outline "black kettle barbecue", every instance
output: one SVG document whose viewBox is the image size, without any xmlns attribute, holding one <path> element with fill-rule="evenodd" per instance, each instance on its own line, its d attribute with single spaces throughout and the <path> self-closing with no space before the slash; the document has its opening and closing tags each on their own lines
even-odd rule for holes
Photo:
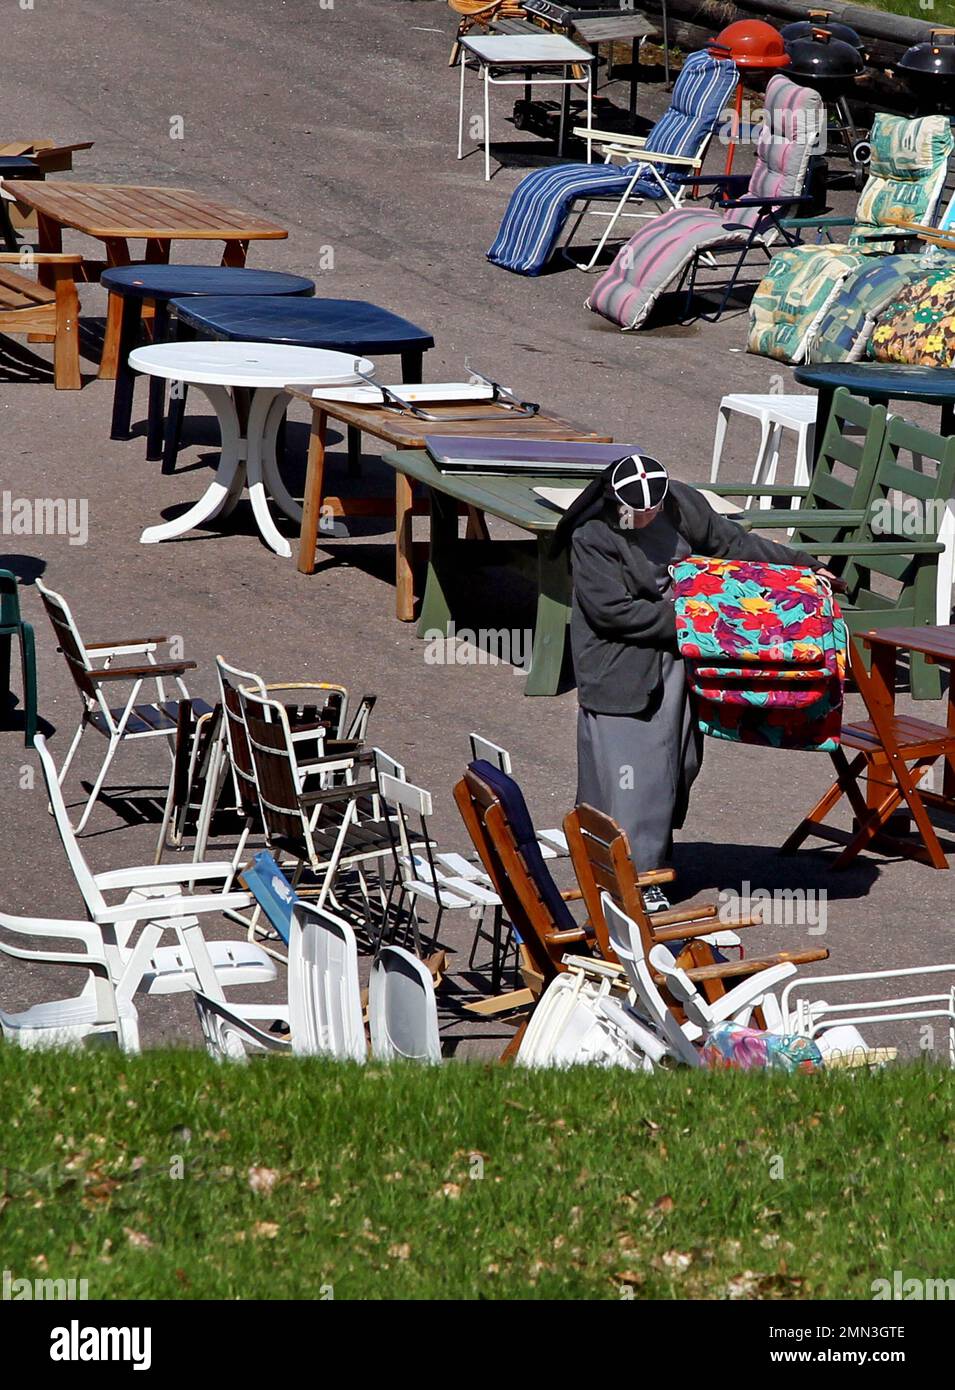
<svg viewBox="0 0 955 1390">
<path fill-rule="evenodd" d="M 928 41 L 917 44 L 907 49 L 896 66 L 896 74 L 917 99 L 920 114 L 955 113 L 955 28 L 938 28 L 931 31 Z"/>
<path fill-rule="evenodd" d="M 808 32 L 785 41 L 790 60 L 784 74 L 801 85 L 808 86 L 819 92 L 830 111 L 829 138 L 829 154 L 834 136 L 842 143 L 853 169 L 856 186 L 861 189 L 867 174 L 867 166 L 871 157 L 871 147 L 856 125 L 849 106 L 848 95 L 865 67 L 865 61 L 859 47 L 834 35 L 830 28 L 808 23 Z"/>
<path fill-rule="evenodd" d="M 793 40 L 811 38 L 813 28 L 823 28 L 829 32 L 835 40 L 847 43 L 859 51 L 865 60 L 866 52 L 864 43 L 858 32 L 847 24 L 832 20 L 832 12 L 824 9 L 808 10 L 808 19 L 790 22 L 781 28 L 780 33 L 787 47 Z"/>
</svg>

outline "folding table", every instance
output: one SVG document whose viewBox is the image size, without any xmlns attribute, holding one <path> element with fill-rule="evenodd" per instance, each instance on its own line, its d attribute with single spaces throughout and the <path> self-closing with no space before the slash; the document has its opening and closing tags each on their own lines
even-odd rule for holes
<svg viewBox="0 0 955 1390">
<path fill-rule="evenodd" d="M 360 435 L 362 430 L 399 449 L 424 450 L 426 435 L 486 436 L 561 441 L 611 442 L 612 436 L 595 432 L 546 412 L 523 416 L 492 401 L 467 403 L 467 415 L 479 417 L 463 421 L 452 418 L 463 410 L 461 405 L 428 405 L 429 412 L 442 418 L 429 422 L 382 407 L 322 399 L 320 391 L 290 390 L 291 395 L 307 402 L 313 411 L 298 562 L 300 572 L 314 573 L 316 548 L 322 516 L 395 515 L 396 532 L 396 614 L 401 621 L 412 621 L 414 604 L 412 523 L 414 506 L 411 480 L 396 469 L 394 499 L 364 494 L 354 497 L 325 496 L 324 481 L 327 426 L 329 419 L 339 421 Z"/>
<path fill-rule="evenodd" d="M 587 99 L 587 127 L 592 127 L 593 76 L 594 54 L 561 35 L 542 33 L 538 35 L 522 34 L 498 34 L 461 37 L 459 62 L 460 76 L 459 102 L 458 159 L 463 157 L 465 71 L 471 60 L 475 63 L 483 82 L 483 140 L 485 155 L 485 181 L 490 180 L 490 86 L 519 86 L 528 90 L 534 85 L 553 85 L 563 88 L 558 140 L 558 154 L 563 156 L 570 86 L 584 86 Z M 571 68 L 582 70 L 584 76 L 572 74 Z"/>
<path fill-rule="evenodd" d="M 784 843 L 782 853 L 793 852 L 811 835 L 844 846 L 832 867 L 842 869 L 869 845 L 947 869 L 946 858 L 925 806 L 929 804 L 955 814 L 955 682 L 950 678 L 946 723 L 942 725 L 896 712 L 896 677 L 899 652 L 919 652 L 930 662 L 955 669 L 955 627 L 949 625 L 878 629 L 860 635 L 859 639 L 871 652 L 871 674 L 866 671 L 863 659 L 854 643 L 850 644 L 851 673 L 864 701 L 869 719 L 843 726 L 841 746 L 829 754 L 837 773 L 836 780 Z M 845 795 L 855 815 L 855 828 L 850 832 L 826 824 L 825 818 Z M 917 836 L 904 837 L 888 832 L 889 817 L 906 806 L 915 823 Z M 945 759 L 941 790 L 921 788 L 924 775 L 941 759 Z M 845 750 L 855 750 L 851 763 Z"/>
</svg>

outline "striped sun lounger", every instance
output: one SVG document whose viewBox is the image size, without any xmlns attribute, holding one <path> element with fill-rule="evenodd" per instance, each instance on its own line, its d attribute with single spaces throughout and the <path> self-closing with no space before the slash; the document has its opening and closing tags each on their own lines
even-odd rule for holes
<svg viewBox="0 0 955 1390">
<path fill-rule="evenodd" d="M 605 234 L 605 239 L 626 201 L 648 199 L 674 206 L 682 199 L 686 186 L 679 180 L 688 170 L 684 163 L 666 165 L 662 155 L 701 162 L 707 145 L 727 107 L 739 77 L 732 60 L 712 58 L 705 50 L 690 54 L 674 87 L 669 108 L 649 133 L 640 152 L 641 158 L 623 165 L 605 164 L 572 163 L 537 170 L 525 177 L 513 193 L 488 258 L 492 263 L 519 274 L 539 275 L 554 250 L 576 200 L 619 198 L 620 204 Z M 643 156 L 654 154 L 662 157 L 654 164 Z"/>
</svg>

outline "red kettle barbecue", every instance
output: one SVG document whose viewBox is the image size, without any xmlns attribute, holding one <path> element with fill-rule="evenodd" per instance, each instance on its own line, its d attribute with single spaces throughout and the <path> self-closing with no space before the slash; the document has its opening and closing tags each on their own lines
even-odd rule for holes
<svg viewBox="0 0 955 1390">
<path fill-rule="evenodd" d="M 772 25 L 760 20 L 739 20 L 724 28 L 707 48 L 712 57 L 731 57 L 740 73 L 769 72 L 784 68 L 790 61 L 780 34 Z M 736 89 L 735 104 L 736 132 L 740 130 L 743 104 L 743 82 L 741 77 Z M 729 142 L 724 173 L 731 174 L 736 144 L 735 138 Z"/>
</svg>

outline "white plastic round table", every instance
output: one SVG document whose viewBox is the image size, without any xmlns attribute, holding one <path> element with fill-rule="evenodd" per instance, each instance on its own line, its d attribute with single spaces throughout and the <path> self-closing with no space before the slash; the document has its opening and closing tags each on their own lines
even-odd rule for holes
<svg viewBox="0 0 955 1390">
<path fill-rule="evenodd" d="M 207 396 L 217 415 L 221 434 L 221 451 L 215 477 L 201 498 L 181 516 L 143 531 L 140 543 L 155 543 L 180 536 L 218 515 L 229 516 L 247 486 L 259 533 L 274 552 L 290 559 L 291 546 L 278 530 L 269 508 L 268 493 L 282 512 L 300 525 L 303 511 L 282 482 L 276 458 L 276 437 L 290 400 L 286 386 L 341 386 L 359 382 L 358 372 L 371 376 L 375 370 L 370 360 L 330 350 L 241 342 L 195 342 L 157 344 L 137 349 L 130 354 L 129 364 L 136 372 L 195 385 Z M 233 394 L 237 391 L 249 392 L 250 400 L 244 425 Z"/>
</svg>

